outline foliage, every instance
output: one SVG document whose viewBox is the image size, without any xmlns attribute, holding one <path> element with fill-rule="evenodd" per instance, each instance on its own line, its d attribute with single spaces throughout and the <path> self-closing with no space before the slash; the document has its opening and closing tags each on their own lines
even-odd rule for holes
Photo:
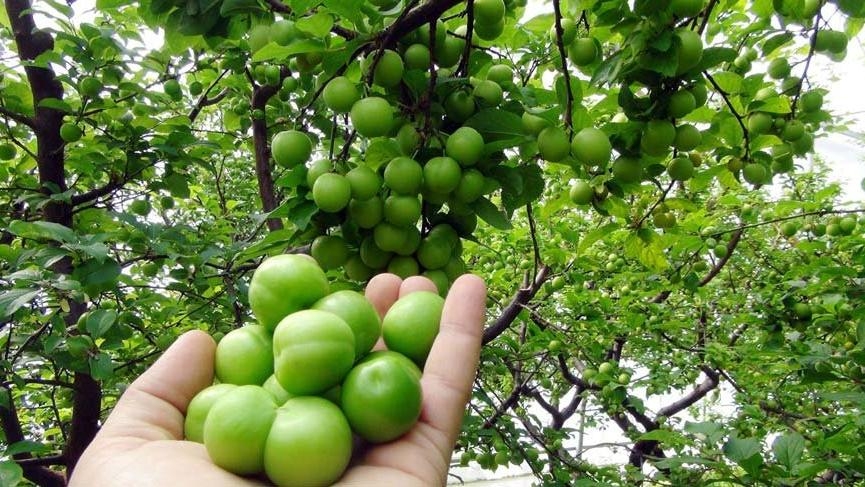
<svg viewBox="0 0 865 487">
<path fill-rule="evenodd" d="M 862 207 L 842 203 L 838 185 L 829 184 L 813 139 L 844 126 L 820 106 L 829 83 L 811 68 L 816 55 L 840 61 L 865 20 L 861 3 L 854 0 L 553 0 L 552 12 L 525 19 L 526 1 L 507 1 L 500 34 L 489 20 L 491 1 L 97 1 L 89 21 L 59 2 L 7 0 L 0 6 L 0 425 L 5 449 L 0 484 L 60 485 L 127 384 L 181 333 L 195 327 L 219 336 L 252 320 L 245 292 L 253 269 L 265 255 L 307 251 L 315 236 L 341 235 L 354 255 L 371 230 L 358 229 L 347 210 L 322 211 L 308 177 L 317 162 L 293 166 L 274 163 L 269 142 L 278 131 L 303 130 L 313 141 L 312 161 L 328 160 L 318 167 L 342 175 L 359 165 L 382 173 L 395 157 L 412 156 L 422 163 L 447 151 L 447 136 L 463 125 L 477 130 L 485 143 L 476 168 L 484 179 L 483 197 L 438 201 L 427 191 L 416 229 L 424 237 L 442 221 L 456 228 L 448 271 L 451 280 L 464 263 L 489 282 L 488 324 L 478 381 L 458 446 L 461 463 L 492 469 L 508 463 L 528 464 L 542 485 L 801 485 L 858 482 L 865 476 L 865 222 Z M 364 137 L 355 132 L 351 114 L 333 112 L 321 95 L 327 83 L 338 75 L 358 86 L 363 96 L 382 97 L 398 114 L 386 137 Z M 582 424 L 620 429 L 630 458 L 622 465 L 592 465 L 573 446 Z M 388 48 L 403 53 L 411 44 L 432 47 L 428 68 L 408 65 L 394 87 L 375 71 Z M 533 128 L 563 128 L 568 141 L 587 126 L 602 129 L 614 156 L 604 145 L 574 144 L 560 158 Z M 340 267 L 329 272 L 347 287 L 361 287 L 371 270 L 367 261 L 348 280 Z M 471 110 L 463 118 L 448 100 L 455 93 L 472 97 Z M 700 135 L 688 144 L 682 136 L 658 142 L 688 125 Z M 570 185 L 592 188 L 586 201 L 571 198 Z M 512 78 L 492 66 L 507 65 Z"/>
</svg>

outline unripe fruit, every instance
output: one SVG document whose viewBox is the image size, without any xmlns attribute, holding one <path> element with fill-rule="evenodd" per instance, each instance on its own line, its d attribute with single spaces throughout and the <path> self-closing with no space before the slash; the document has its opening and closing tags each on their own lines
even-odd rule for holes
<svg viewBox="0 0 865 487">
<path fill-rule="evenodd" d="M 98 97 L 103 88 L 102 82 L 97 78 L 88 76 L 82 79 L 79 84 L 79 90 L 82 95 L 92 98 Z"/>
<path fill-rule="evenodd" d="M 668 107 L 668 115 L 677 119 L 685 116 L 691 112 L 696 108 L 696 101 L 694 96 L 690 91 L 682 89 L 672 94 L 669 100 Z"/>
<path fill-rule="evenodd" d="M 578 25 L 575 19 L 567 17 L 561 18 L 562 36 L 562 42 L 564 46 L 568 46 L 575 40 L 578 29 Z M 557 33 L 555 24 L 551 26 L 549 34 L 550 39 L 553 43 L 557 41 Z"/>
<path fill-rule="evenodd" d="M 559 162 L 566 158 L 570 152 L 571 146 L 567 135 L 564 130 L 557 126 L 551 126 L 541 131 L 538 136 L 538 147 L 540 155 L 544 160 L 552 162 Z"/>
<path fill-rule="evenodd" d="M 404 229 L 387 222 L 380 222 L 373 230 L 373 241 L 377 247 L 386 252 L 393 252 L 403 247 L 406 241 L 407 233 Z"/>
<path fill-rule="evenodd" d="M 641 139 L 641 147 L 646 154 L 653 156 L 663 156 L 668 152 L 670 147 L 675 140 L 676 130 L 674 126 L 669 122 L 665 120 L 653 120 L 648 122 L 646 127 L 643 132 Z"/>
<path fill-rule="evenodd" d="M 247 325 L 241 328 L 234 329 L 223 337 L 218 344 L 215 352 L 214 369 L 216 377 L 221 383 L 240 385 L 261 385 L 273 372 L 273 358 L 271 335 L 263 325 Z"/>
<path fill-rule="evenodd" d="M 431 53 L 428 46 L 424 44 L 420 44 L 416 43 L 409 46 L 406 50 L 404 54 L 405 67 L 408 69 L 415 69 L 424 70 L 429 69 Z"/>
<path fill-rule="evenodd" d="M 0 160 L 11 160 L 16 156 L 17 150 L 14 145 L 8 143 L 0 144 Z"/>
<path fill-rule="evenodd" d="M 260 24 L 253 27 L 249 32 L 248 44 L 251 53 L 255 53 L 270 42 L 270 26 L 268 25 Z"/>
<path fill-rule="evenodd" d="M 412 124 L 404 124 L 397 133 L 396 139 L 401 151 L 404 155 L 411 156 L 413 155 L 420 145 L 421 141 L 421 136 Z"/>
<path fill-rule="evenodd" d="M 392 257 L 392 253 L 381 249 L 375 242 L 374 236 L 370 236 L 362 240 L 359 254 L 364 264 L 373 269 L 382 269 Z"/>
<path fill-rule="evenodd" d="M 444 102 L 445 112 L 449 118 L 458 123 L 462 123 L 474 114 L 476 109 L 475 100 L 472 95 L 462 90 L 456 90 L 448 95 Z"/>
<path fill-rule="evenodd" d="M 276 405 L 270 394 L 261 387 L 254 385 L 247 385 L 237 387 L 225 393 L 211 407 L 204 424 L 203 438 L 205 447 L 212 462 L 223 469 L 238 475 L 258 474 L 263 468 L 263 455 L 266 441 L 276 413 Z"/>
<path fill-rule="evenodd" d="M 483 195 L 485 179 L 482 173 L 474 169 L 469 169 L 463 172 L 458 185 L 453 194 L 454 200 L 464 203 L 470 203 L 476 200 Z"/>
<path fill-rule="evenodd" d="M 447 139 L 446 144 L 445 151 L 447 155 L 455 160 L 462 166 L 470 166 L 475 164 L 479 161 L 484 149 L 484 139 L 478 131 L 470 127 L 463 126 L 454 131 Z"/>
<path fill-rule="evenodd" d="M 781 134 L 781 138 L 786 141 L 790 142 L 798 140 L 804 136 L 805 132 L 805 127 L 803 123 L 798 120 L 790 120 L 784 127 Z"/>
<path fill-rule="evenodd" d="M 311 309 L 293 313 L 285 317 L 276 327 L 273 335 L 274 369 L 278 381 L 287 392 L 294 395 L 313 395 L 322 393 L 339 384 L 351 368 L 355 358 L 355 339 L 353 331 L 343 319 L 333 313 Z"/>
<path fill-rule="evenodd" d="M 420 219 L 421 213 L 421 203 L 417 196 L 409 195 L 391 195 L 385 200 L 384 207 L 384 219 L 388 222 L 399 227 L 405 227 L 413 225 Z"/>
<path fill-rule="evenodd" d="M 499 86 L 507 86 L 513 83 L 513 78 L 514 74 L 512 68 L 505 64 L 496 64 L 491 66 L 487 73 L 487 79 L 495 83 Z"/>
<path fill-rule="evenodd" d="M 420 264 L 426 269 L 439 269 L 445 266 L 451 258 L 452 252 L 451 247 L 445 244 L 440 240 L 428 236 L 421 241 L 417 251 L 417 258 Z"/>
<path fill-rule="evenodd" d="M 748 118 L 748 128 L 749 132 L 755 135 L 764 134 L 770 131 L 773 126 L 774 121 L 771 115 L 763 112 L 754 112 Z"/>
<path fill-rule="evenodd" d="M 671 162 L 667 169 L 667 171 L 672 180 L 677 181 L 685 181 L 693 177 L 694 167 L 690 159 L 686 157 L 677 157 L 671 161 Z"/>
<path fill-rule="evenodd" d="M 208 414 L 215 403 L 228 392 L 238 387 L 233 384 L 214 384 L 198 392 L 189 403 L 184 421 L 184 440 L 203 443 L 204 425 Z"/>
<path fill-rule="evenodd" d="M 766 167 L 758 163 L 749 163 L 744 165 L 743 170 L 743 177 L 748 182 L 755 185 L 759 184 L 763 184 L 767 181 L 768 173 Z"/>
<path fill-rule="evenodd" d="M 261 324 L 271 330 L 287 315 L 311 305 L 330 291 L 327 276 L 311 256 L 292 254 L 281 254 L 267 259 L 260 264 L 254 273 L 249 286 L 248 297 L 251 310 Z"/>
<path fill-rule="evenodd" d="M 528 135 L 537 137 L 541 131 L 550 126 L 550 122 L 543 118 L 525 111 L 521 117 L 523 131 Z"/>
<path fill-rule="evenodd" d="M 504 17 L 505 13 L 505 4 L 503 0 L 476 0 L 474 3 L 474 15 L 476 22 L 483 24 L 494 24 L 501 21 Z M 474 27 L 477 28 L 477 23 Z"/>
<path fill-rule="evenodd" d="M 68 143 L 72 143 L 77 141 L 81 139 L 82 134 L 82 130 L 77 124 L 70 122 L 66 122 L 61 125 L 60 130 L 60 135 L 64 142 Z"/>
<path fill-rule="evenodd" d="M 291 43 L 298 36 L 298 32 L 294 22 L 286 19 L 276 21 L 270 25 L 268 35 L 269 33 L 269 39 L 281 46 L 285 46 Z"/>
<path fill-rule="evenodd" d="M 291 168 L 304 163 L 310 158 L 312 151 L 312 143 L 308 135 L 302 132 L 295 130 L 290 130 L 277 133 L 272 139 L 271 148 L 271 152 L 274 160 L 283 167 Z"/>
<path fill-rule="evenodd" d="M 380 197 L 375 196 L 366 200 L 361 200 L 353 199 L 349 204 L 349 215 L 351 219 L 359 228 L 370 229 L 376 226 L 381 220 L 383 216 L 383 203 Z"/>
<path fill-rule="evenodd" d="M 418 275 L 420 269 L 418 263 L 413 257 L 407 256 L 401 256 L 397 255 L 392 258 L 387 267 L 387 272 L 392 273 L 403 279 L 405 279 L 411 276 Z"/>
<path fill-rule="evenodd" d="M 342 265 L 347 261 L 349 254 L 348 245 L 342 237 L 335 235 L 322 235 L 315 238 L 312 243 L 310 249 L 310 253 L 324 270 L 334 269 Z"/>
<path fill-rule="evenodd" d="M 598 49 L 594 39 L 590 37 L 586 37 L 576 39 L 568 46 L 567 51 L 568 59 L 573 62 L 576 66 L 586 66 L 594 62 L 598 57 Z"/>
<path fill-rule="evenodd" d="M 461 180 L 462 172 L 460 166 L 455 159 L 448 157 L 435 157 L 426 162 L 423 168 L 423 172 L 424 188 L 437 193 L 446 194 L 455 190 L 458 186 Z"/>
<path fill-rule="evenodd" d="M 320 176 L 315 182 L 313 188 L 313 199 L 316 205 L 323 211 L 333 213 L 341 210 L 347 206 L 351 198 L 351 185 L 345 177 L 339 174 L 333 173 L 327 173 Z"/>
<path fill-rule="evenodd" d="M 390 131 L 394 124 L 393 119 L 393 109 L 389 103 L 385 99 L 378 97 L 367 97 L 357 101 L 352 107 L 350 113 L 350 118 L 353 126 L 360 135 L 371 138 L 387 135 Z"/>
<path fill-rule="evenodd" d="M 364 165 L 359 165 L 348 172 L 345 176 L 349 182 L 351 187 L 351 194 L 353 198 L 360 200 L 366 200 L 376 195 L 380 189 L 382 181 L 379 175 L 369 167 Z"/>
<path fill-rule="evenodd" d="M 329 81 L 322 92 L 322 96 L 327 107 L 338 113 L 346 113 L 350 111 L 352 107 L 360 98 L 360 93 L 354 83 L 344 76 L 338 76 Z"/>
<path fill-rule="evenodd" d="M 575 134 L 571 143 L 571 152 L 579 161 L 587 165 L 594 166 L 605 166 L 610 159 L 612 150 L 611 144 L 607 136 L 603 131 L 591 127 L 587 127 Z"/>
<path fill-rule="evenodd" d="M 789 63 L 787 59 L 783 57 L 779 57 L 771 61 L 767 69 L 767 74 L 772 78 L 778 80 L 783 79 L 789 76 L 791 69 Z"/>
<path fill-rule="evenodd" d="M 703 44 L 699 34 L 689 29 L 682 28 L 677 30 L 675 35 L 678 42 L 678 48 L 677 52 L 678 62 L 677 74 L 682 74 L 697 66 L 702 58 L 703 48 Z"/>
<path fill-rule="evenodd" d="M 694 149 L 699 146 L 702 140 L 702 134 L 696 127 L 690 124 L 682 124 L 676 128 L 676 135 L 673 144 L 674 147 L 681 151 L 689 151 Z"/>
<path fill-rule="evenodd" d="M 312 188 L 318 177 L 333 170 L 333 163 L 327 159 L 320 159 L 313 162 L 308 168 L 306 176 L 307 187 Z"/>
<path fill-rule="evenodd" d="M 817 91 L 809 91 L 802 94 L 799 100 L 799 107 L 802 111 L 809 112 L 813 112 L 821 109 L 823 102 L 823 95 Z"/>
<path fill-rule="evenodd" d="M 590 184 L 583 180 L 578 180 L 570 187 L 569 196 L 572 202 L 578 205 L 585 205 L 591 203 L 594 195 L 594 191 Z"/>
<path fill-rule="evenodd" d="M 385 184 L 393 191 L 399 194 L 414 195 L 418 194 L 422 186 L 423 178 L 423 169 L 419 163 L 408 157 L 398 157 L 391 160 L 385 168 L 384 175 Z"/>
<path fill-rule="evenodd" d="M 351 328 L 355 338 L 355 357 L 357 361 L 367 354 L 374 346 L 380 335 L 381 325 L 378 313 L 370 302 L 363 294 L 350 290 L 341 290 L 328 295 L 313 304 L 312 309 L 333 313 L 343 319 Z"/>
<path fill-rule="evenodd" d="M 356 254 L 351 256 L 344 266 L 346 277 L 350 280 L 364 282 L 370 279 L 373 275 L 375 271 L 363 262 L 359 254 Z"/>
<path fill-rule="evenodd" d="M 263 467 L 269 479 L 278 486 L 296 485 L 317 486 L 331 485 L 338 480 L 348 465 L 352 454 L 352 431 L 346 418 L 339 407 L 326 399 L 318 397 L 296 397 L 288 400 L 277 410 L 267 437 L 263 455 Z"/>
<path fill-rule="evenodd" d="M 438 333 L 444 303 L 444 299 L 436 293 L 425 291 L 418 291 L 407 294 L 396 301 L 387 312 L 382 320 L 382 336 L 388 349 L 400 353 L 413 361 L 420 367 L 422 367 Z"/>
<path fill-rule="evenodd" d="M 495 82 L 488 79 L 478 82 L 473 91 L 473 95 L 478 102 L 483 106 L 490 107 L 498 106 L 503 101 L 503 92 L 501 87 Z"/>
<path fill-rule="evenodd" d="M 391 88 L 396 86 L 401 82 L 404 69 L 403 61 L 399 54 L 392 50 L 387 49 L 382 52 L 374 71 L 373 79 L 374 83 L 382 87 Z"/>
<path fill-rule="evenodd" d="M 505 25 L 505 20 L 503 16 L 501 19 L 496 22 L 475 22 L 474 27 L 474 32 L 477 37 L 483 40 L 490 41 L 494 40 L 500 36 L 503 33 Z"/>
</svg>

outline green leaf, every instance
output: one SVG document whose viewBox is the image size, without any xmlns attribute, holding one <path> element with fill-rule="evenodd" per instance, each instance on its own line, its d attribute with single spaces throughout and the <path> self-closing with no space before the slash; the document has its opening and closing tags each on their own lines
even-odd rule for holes
<svg viewBox="0 0 865 487">
<path fill-rule="evenodd" d="M 785 96 L 781 97 L 774 97 L 764 100 L 754 102 L 749 106 L 753 110 L 757 110 L 770 113 L 783 114 L 791 113 L 791 107 L 789 99 Z"/>
<path fill-rule="evenodd" d="M 47 98 L 39 101 L 39 106 L 42 107 L 54 109 L 66 113 L 73 113 L 73 108 L 69 104 L 59 99 L 53 98 Z"/>
<path fill-rule="evenodd" d="M 107 332 L 115 323 L 118 315 L 116 311 L 109 309 L 98 309 L 88 314 L 85 324 L 86 329 L 90 336 L 95 339 L 99 338 Z"/>
<path fill-rule="evenodd" d="M 523 131 L 521 117 L 511 112 L 500 109 L 484 109 L 474 115 L 463 124 L 473 128 L 483 135 L 484 141 L 488 143 L 495 140 L 504 139 L 511 139 L 517 137 L 523 138 L 525 135 Z"/>
<path fill-rule="evenodd" d="M 361 7 L 364 3 L 364 0 L 324 0 L 323 4 L 330 10 L 339 16 L 351 19 L 358 18 Z"/>
<path fill-rule="evenodd" d="M 23 453 L 39 454 L 48 452 L 52 449 L 42 443 L 30 440 L 22 440 L 10 445 L 6 448 L 5 455 L 11 456 Z M 6 484 L 0 484 L 1 486 Z"/>
<path fill-rule="evenodd" d="M 23 482 L 23 471 L 20 465 L 18 465 L 15 461 L 8 460 L 0 462 L 0 485 L 8 487 L 15 487 L 19 485 Z"/>
<path fill-rule="evenodd" d="M 793 471 L 800 461 L 805 449 L 805 440 L 799 433 L 793 432 L 776 438 L 772 448 L 775 460 L 786 467 L 788 471 Z"/>
<path fill-rule="evenodd" d="M 712 68 L 721 64 L 731 62 L 736 58 L 738 54 L 736 50 L 728 47 L 709 47 L 703 51 L 703 54 L 700 63 L 700 70 L 706 70 Z"/>
<path fill-rule="evenodd" d="M 661 442 L 661 443 L 678 442 L 682 440 L 682 436 L 680 433 L 673 431 L 661 429 L 656 429 L 640 435 L 638 441 L 649 440 Z"/>
<path fill-rule="evenodd" d="M 39 289 L 33 288 L 23 288 L 21 289 L 11 289 L 0 293 L 0 317 L 4 318 L 10 316 L 23 306 L 27 305 L 31 301 L 37 297 L 39 293 Z"/>
<path fill-rule="evenodd" d="M 101 352 L 93 357 L 89 358 L 90 373 L 93 378 L 98 381 L 106 380 L 112 378 L 114 374 L 114 365 L 109 355 Z"/>
<path fill-rule="evenodd" d="M 757 466 L 762 465 L 761 450 L 760 444 L 756 438 L 750 438 L 740 439 L 733 436 L 723 445 L 723 452 L 726 457 L 732 461 L 738 464 L 750 472 Z"/>
<path fill-rule="evenodd" d="M 281 46 L 273 42 L 269 43 L 254 53 L 251 59 L 255 62 L 269 61 L 276 59 L 281 60 L 297 54 L 325 51 L 326 47 L 322 41 L 317 39 L 303 39 L 291 43 L 286 46 Z"/>
<path fill-rule="evenodd" d="M 301 18 L 296 21 L 296 26 L 298 30 L 309 34 L 314 38 L 323 39 L 329 34 L 334 24 L 333 16 L 325 12 L 320 11 L 310 16 Z"/>
<path fill-rule="evenodd" d="M 73 278 L 81 282 L 84 287 L 88 289 L 88 293 L 93 294 L 101 292 L 106 290 L 113 286 L 121 272 L 121 268 L 119 264 L 112 259 L 101 261 L 94 259 L 89 259 L 79 266 L 73 271 Z"/>
<path fill-rule="evenodd" d="M 253 14 L 263 10 L 260 4 L 255 0 L 223 0 L 220 6 L 219 12 L 222 17 L 228 17 L 236 15 L 249 14 Z"/>
<path fill-rule="evenodd" d="M 364 157 L 365 165 L 369 166 L 371 169 L 376 170 L 383 165 L 393 159 L 402 155 L 399 145 L 395 139 L 391 138 L 377 138 L 371 142 L 364 153 Z"/>
<path fill-rule="evenodd" d="M 286 3 L 288 4 L 292 11 L 300 15 L 302 15 L 309 11 L 311 8 L 319 4 L 321 0 L 288 0 Z"/>
<path fill-rule="evenodd" d="M 470 205 L 478 217 L 493 227 L 502 230 L 508 230 L 512 228 L 512 224 L 504 213 L 499 209 L 488 199 L 484 197 L 481 197 Z"/>
<path fill-rule="evenodd" d="M 769 55 L 779 48 L 788 43 L 793 39 L 794 35 L 790 32 L 783 32 L 783 33 L 775 35 L 765 40 L 762 46 L 763 56 L 765 57 Z"/>
<path fill-rule="evenodd" d="M 739 74 L 727 71 L 723 71 L 714 74 L 713 78 L 722 91 L 728 94 L 736 94 L 741 90 L 743 79 Z"/>
<path fill-rule="evenodd" d="M 42 221 L 28 222 L 17 220 L 9 224 L 9 232 L 23 238 L 37 240 L 51 240 L 61 242 L 75 242 L 79 239 L 73 230 L 63 225 L 51 222 Z"/>
</svg>

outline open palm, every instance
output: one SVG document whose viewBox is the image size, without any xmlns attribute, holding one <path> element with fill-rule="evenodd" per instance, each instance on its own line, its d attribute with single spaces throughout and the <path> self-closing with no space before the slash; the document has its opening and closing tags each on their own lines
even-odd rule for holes
<svg viewBox="0 0 865 487">
<path fill-rule="evenodd" d="M 96 438 L 81 458 L 70 482 L 70 487 L 201 485 L 210 487 L 264 485 L 265 481 L 238 477 L 213 465 L 202 444 L 182 440 L 184 414 L 189 403 L 196 393 L 212 383 L 215 342 L 203 332 L 189 332 L 181 337 L 160 359 L 128 388 Z M 424 368 L 422 382 L 424 398 L 420 420 L 413 429 L 399 440 L 370 448 L 357 458 L 337 484 L 346 486 L 415 485 L 444 485 L 453 448 L 470 393 L 479 354 L 484 316 L 485 288 L 482 279 L 466 274 L 455 281 L 445 302 L 440 330 Z M 400 296 L 420 290 L 435 290 L 433 283 L 425 278 L 413 277 L 404 281 L 393 275 L 383 274 L 370 281 L 365 293 L 382 316 Z"/>
</svg>

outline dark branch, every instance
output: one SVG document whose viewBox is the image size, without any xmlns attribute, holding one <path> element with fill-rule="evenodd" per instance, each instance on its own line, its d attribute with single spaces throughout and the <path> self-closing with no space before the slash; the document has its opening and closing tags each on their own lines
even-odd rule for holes
<svg viewBox="0 0 865 487">
<path fill-rule="evenodd" d="M 35 128 L 35 123 L 33 119 L 24 115 L 20 113 L 9 110 L 2 106 L 0 106 L 0 115 L 10 119 L 20 124 L 27 126 L 31 128 Z"/>
<path fill-rule="evenodd" d="M 483 337 L 483 343 L 486 344 L 497 337 L 506 330 L 519 314 L 523 308 L 536 294 L 547 279 L 550 269 L 546 266 L 540 266 L 534 280 L 530 283 L 525 283 L 516 293 L 509 304 L 505 308 L 497 319 L 489 326 L 485 329 Z"/>
</svg>

